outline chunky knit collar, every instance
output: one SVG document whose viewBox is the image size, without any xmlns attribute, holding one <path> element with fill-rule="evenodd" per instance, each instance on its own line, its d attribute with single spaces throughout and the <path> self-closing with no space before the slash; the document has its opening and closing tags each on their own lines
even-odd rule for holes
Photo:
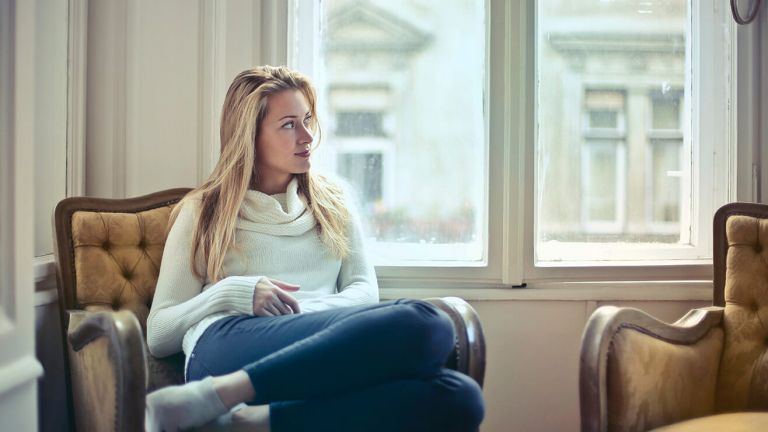
<svg viewBox="0 0 768 432">
<path fill-rule="evenodd" d="M 294 177 L 288 185 L 285 193 L 270 195 L 254 190 L 248 190 L 240 207 L 240 212 L 236 227 L 240 229 L 275 235 L 292 236 L 302 235 L 309 230 L 315 228 L 316 220 L 307 206 L 305 198 L 298 191 L 298 180 Z"/>
</svg>

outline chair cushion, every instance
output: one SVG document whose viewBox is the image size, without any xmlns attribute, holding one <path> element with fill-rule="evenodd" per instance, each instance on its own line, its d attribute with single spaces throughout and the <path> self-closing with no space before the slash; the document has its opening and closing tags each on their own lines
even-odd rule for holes
<svg viewBox="0 0 768 432">
<path fill-rule="evenodd" d="M 651 430 L 657 432 L 739 432 L 768 431 L 768 412 L 745 412 L 743 413 L 732 413 L 703 417 L 682 422 Z"/>
<path fill-rule="evenodd" d="M 717 412 L 768 410 L 768 219 L 738 215 L 729 217 L 726 223 L 726 235 L 728 246 L 726 261 L 724 330 L 725 334 L 725 345 L 721 361 L 718 381 Z"/>
<path fill-rule="evenodd" d="M 114 213 L 79 211 L 72 215 L 72 232 L 77 290 L 77 301 L 80 307 L 85 308 L 91 305 L 106 305 L 115 310 L 122 309 L 131 309 L 136 315 L 144 327 L 156 283 L 166 236 L 166 227 L 172 206 L 165 206 L 145 211 L 134 213 Z"/>
</svg>

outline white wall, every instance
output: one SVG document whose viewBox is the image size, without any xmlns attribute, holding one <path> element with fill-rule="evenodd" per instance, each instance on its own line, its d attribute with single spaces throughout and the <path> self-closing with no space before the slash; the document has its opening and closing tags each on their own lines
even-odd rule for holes
<svg viewBox="0 0 768 432">
<path fill-rule="evenodd" d="M 515 301 L 474 301 L 470 302 L 480 315 L 487 342 L 488 359 L 484 391 L 486 402 L 486 418 L 481 428 L 483 432 L 524 431 L 528 432 L 579 431 L 580 425 L 578 390 L 579 357 L 582 331 L 595 306 L 609 304 L 637 307 L 669 322 L 678 319 L 690 309 L 710 305 L 708 301 L 533 301 L 519 300 Z"/>
<path fill-rule="evenodd" d="M 228 85 L 237 73 L 256 64 L 258 57 L 270 55 L 259 43 L 258 35 L 263 13 L 260 1 L 238 0 L 224 2 L 172 0 L 160 2 L 145 0 L 126 2 L 119 0 L 89 1 L 88 36 L 86 151 L 86 193 L 91 196 L 112 197 L 138 196 L 166 188 L 194 186 L 206 178 L 218 154 L 218 117 Z"/>
</svg>

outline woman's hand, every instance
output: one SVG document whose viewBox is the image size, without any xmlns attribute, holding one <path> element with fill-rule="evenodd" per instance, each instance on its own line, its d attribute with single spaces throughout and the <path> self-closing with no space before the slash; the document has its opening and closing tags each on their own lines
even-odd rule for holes
<svg viewBox="0 0 768 432">
<path fill-rule="evenodd" d="M 292 284 L 274 279 L 263 277 L 256 285 L 254 292 L 253 303 L 253 314 L 257 316 L 275 316 L 301 313 L 300 312 L 298 301 L 287 292 L 295 292 L 301 289 L 299 285 Z"/>
</svg>

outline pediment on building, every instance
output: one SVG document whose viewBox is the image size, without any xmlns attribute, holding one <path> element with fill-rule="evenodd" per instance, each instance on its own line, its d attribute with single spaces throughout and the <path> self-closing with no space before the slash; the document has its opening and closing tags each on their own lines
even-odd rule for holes
<svg viewBox="0 0 768 432">
<path fill-rule="evenodd" d="M 404 52 L 415 52 L 424 47 L 430 40 L 429 36 L 407 21 L 387 11 L 367 3 L 355 2 L 350 5 L 341 7 L 331 13 L 328 19 L 328 49 L 332 51 L 358 51 L 373 52 L 377 51 Z"/>
</svg>

